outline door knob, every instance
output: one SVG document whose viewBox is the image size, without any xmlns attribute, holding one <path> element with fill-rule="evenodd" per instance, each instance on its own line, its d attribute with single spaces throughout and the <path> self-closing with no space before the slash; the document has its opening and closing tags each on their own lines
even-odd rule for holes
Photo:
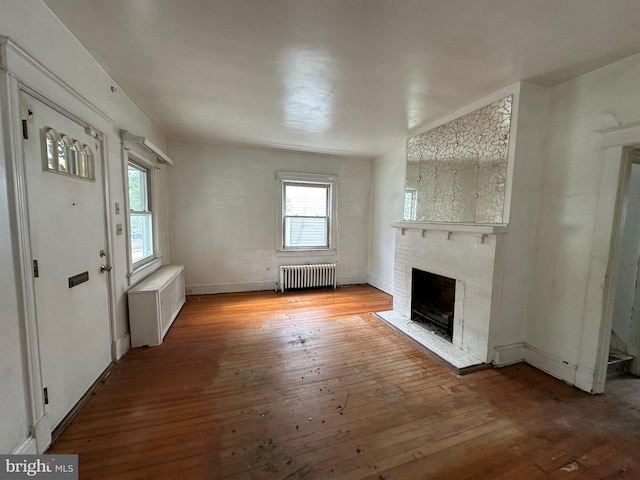
<svg viewBox="0 0 640 480">
<path fill-rule="evenodd" d="M 102 264 L 100 268 L 100 271 L 101 273 L 108 272 L 112 271 L 113 267 L 109 265 Z"/>
</svg>

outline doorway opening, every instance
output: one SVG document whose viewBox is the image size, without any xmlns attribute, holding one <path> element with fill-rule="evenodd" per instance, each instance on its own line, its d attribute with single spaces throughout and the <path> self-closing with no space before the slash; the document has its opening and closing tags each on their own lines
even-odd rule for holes
<svg viewBox="0 0 640 480">
<path fill-rule="evenodd" d="M 621 214 L 620 221 L 622 225 L 617 252 L 616 286 L 613 295 L 613 310 L 607 369 L 607 379 L 631 374 L 640 377 L 640 211 L 640 148 L 636 147 L 629 151 L 630 168 L 628 185 Z"/>
</svg>

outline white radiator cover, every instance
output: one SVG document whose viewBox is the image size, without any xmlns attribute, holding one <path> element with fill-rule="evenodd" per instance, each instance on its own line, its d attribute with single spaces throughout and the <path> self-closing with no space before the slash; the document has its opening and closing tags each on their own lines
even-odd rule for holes
<svg viewBox="0 0 640 480">
<path fill-rule="evenodd" d="M 163 339 L 185 302 L 184 265 L 169 265 L 162 267 L 128 291 L 130 335 L 132 347 L 161 345 Z"/>
<path fill-rule="evenodd" d="M 336 263 L 330 263 L 328 264 L 285 265 L 280 267 L 280 290 L 283 292 L 290 289 L 330 286 L 337 287 L 336 277 Z"/>
</svg>

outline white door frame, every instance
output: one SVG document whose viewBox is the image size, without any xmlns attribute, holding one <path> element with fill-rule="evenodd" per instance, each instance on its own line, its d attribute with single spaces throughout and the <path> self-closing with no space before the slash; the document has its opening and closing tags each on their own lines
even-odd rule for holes
<svg viewBox="0 0 640 480">
<path fill-rule="evenodd" d="M 17 248 L 20 278 L 18 287 L 23 318 L 30 405 L 30 441 L 35 443 L 34 448 L 39 453 L 43 453 L 51 443 L 51 430 L 44 419 L 45 413 L 41 364 L 38 340 L 35 293 L 32 270 L 31 235 L 28 218 L 24 156 L 22 141 L 21 115 L 19 95 L 21 90 L 31 95 L 95 133 L 101 141 L 103 179 L 105 238 L 107 259 L 110 263 L 113 258 L 112 234 L 109 213 L 110 197 L 107 150 L 105 136 L 85 118 L 92 118 L 101 124 L 114 124 L 112 119 L 44 65 L 30 55 L 7 37 L 0 37 L 0 95 L 7 108 L 2 123 L 6 145 L 10 197 L 13 204 L 15 233 L 13 237 Z M 111 349 L 112 361 L 116 359 L 115 279 L 112 273 L 108 281 L 109 326 L 111 334 Z M 75 115 L 70 108 L 82 113 Z M 60 107 L 67 104 L 69 109 Z"/>
<path fill-rule="evenodd" d="M 599 229 L 604 233 L 609 232 L 610 245 L 606 271 L 600 327 L 597 342 L 597 354 L 593 377 L 592 393 L 604 393 L 607 371 L 607 366 L 613 320 L 617 276 L 621 258 L 620 246 L 624 228 L 624 221 L 627 209 L 627 197 L 630 179 L 632 159 L 629 153 L 631 149 L 640 145 L 640 123 L 601 132 L 603 144 L 603 172 L 600 185 L 600 199 L 614 188 L 616 188 L 616 194 L 614 211 L 599 211 L 595 229 Z M 584 343 L 587 332 L 583 332 L 583 350 L 585 347 Z M 597 260 L 592 256 L 592 266 Z"/>
<path fill-rule="evenodd" d="M 640 258 L 635 258 L 636 273 L 634 279 L 636 283 L 634 290 L 632 302 L 632 309 L 629 320 L 629 334 L 626 342 L 627 346 L 626 353 L 634 357 L 629 372 L 635 375 L 640 375 L 640 361 L 639 355 L 640 351 L 640 307 L 640 289 L 638 282 L 638 277 L 640 273 Z M 633 168 L 640 169 L 640 160 L 637 159 L 640 149 L 635 148 L 628 151 L 630 166 L 630 175 L 633 175 Z M 631 212 L 625 209 L 625 219 L 630 212 L 632 216 L 640 214 L 639 206 L 636 205 Z M 629 192 L 630 185 L 625 191 Z M 630 204 L 627 201 L 628 209 Z"/>
</svg>

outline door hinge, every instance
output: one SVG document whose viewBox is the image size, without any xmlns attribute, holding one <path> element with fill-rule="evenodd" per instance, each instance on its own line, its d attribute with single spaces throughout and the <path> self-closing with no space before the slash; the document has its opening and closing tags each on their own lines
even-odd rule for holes
<svg viewBox="0 0 640 480">
<path fill-rule="evenodd" d="M 39 273 L 38 260 L 33 260 L 33 272 L 34 278 L 38 278 L 39 277 Z"/>
<path fill-rule="evenodd" d="M 22 119 L 22 130 L 23 138 L 25 139 L 29 139 L 28 127 L 28 123 L 26 119 Z"/>
<path fill-rule="evenodd" d="M 85 127 L 85 132 L 86 134 L 91 136 L 96 139 L 101 140 L 102 140 L 102 136 L 101 134 L 90 127 Z"/>
<path fill-rule="evenodd" d="M 45 387 L 43 390 L 44 398 L 44 404 L 47 405 L 49 404 L 48 392 L 48 388 Z"/>
</svg>

